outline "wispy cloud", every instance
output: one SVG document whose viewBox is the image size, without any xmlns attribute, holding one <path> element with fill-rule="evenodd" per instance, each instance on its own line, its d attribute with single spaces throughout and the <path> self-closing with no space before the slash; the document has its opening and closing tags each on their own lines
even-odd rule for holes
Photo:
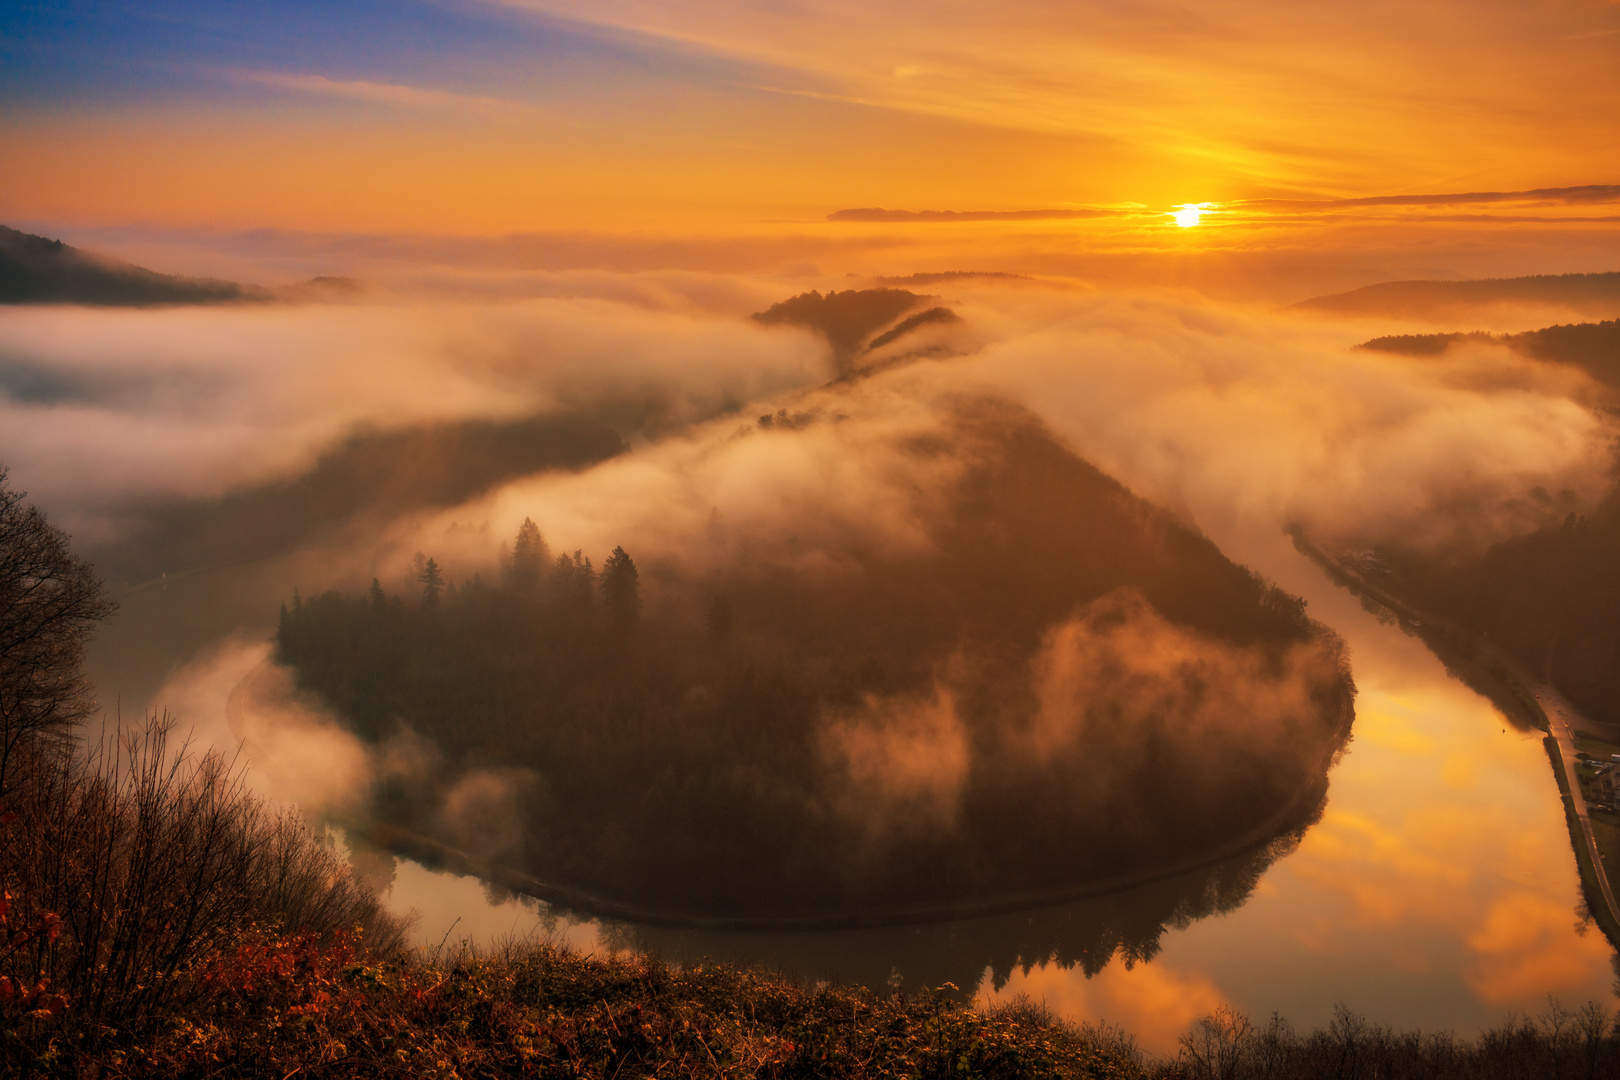
<svg viewBox="0 0 1620 1080">
<path fill-rule="evenodd" d="M 517 116 L 548 112 L 543 107 L 524 102 L 484 95 L 462 93 L 395 83 L 358 79 L 336 79 L 321 75 L 238 69 L 228 73 L 237 80 L 292 91 L 414 110 L 468 110 L 487 115 L 503 114 Z"/>
<path fill-rule="evenodd" d="M 874 207 L 843 209 L 827 215 L 827 221 L 842 222 L 959 222 L 1082 219 L 1120 215 L 1121 211 L 1089 208 L 1075 209 L 1031 209 L 1000 211 L 978 210 L 961 211 L 949 210 L 926 210 L 916 211 Z"/>
<path fill-rule="evenodd" d="M 1274 207 L 1292 209 L 1329 209 L 1380 206 L 1449 206 L 1484 203 L 1534 203 L 1544 205 L 1575 205 L 1620 203 L 1620 185 L 1584 185 L 1571 187 L 1533 189 L 1524 191 L 1414 194 L 1319 200 L 1282 199 L 1278 198 L 1243 200 L 1232 205 L 1243 207 Z"/>
<path fill-rule="evenodd" d="M 1607 12 L 1587 5 L 1440 2 L 1416 6 L 1381 0 L 1354 9 L 1322 0 L 1242 0 L 1216 8 L 1156 3 L 1123 6 L 1088 0 L 1059 5 L 1040 0 L 1008 0 L 992 14 L 972 4 L 830 0 L 808 5 L 738 4 L 729 0 L 487 0 L 491 4 L 615 30 L 643 40 L 796 73 L 814 95 L 994 127 L 1097 139 L 1090 174 L 1127 169 L 1138 185 L 1161 197 L 1205 198 L 1234 183 L 1355 193 L 1394 189 L 1418 176 L 1585 177 L 1613 159 L 1612 148 L 1594 138 L 1620 100 L 1608 73 L 1614 58 L 1585 40 L 1612 30 Z M 1204 188 L 1178 195 L 1165 187 Z"/>
</svg>

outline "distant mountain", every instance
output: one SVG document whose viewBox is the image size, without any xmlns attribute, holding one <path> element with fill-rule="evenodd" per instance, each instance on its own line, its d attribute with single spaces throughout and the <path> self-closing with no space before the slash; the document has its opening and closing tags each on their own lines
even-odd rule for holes
<svg viewBox="0 0 1620 1080">
<path fill-rule="evenodd" d="M 162 274 L 125 262 L 86 252 L 55 240 L 0 226 L 0 304 L 66 303 L 105 306 L 137 306 L 255 302 L 277 299 L 276 291 L 213 278 L 195 278 Z"/>
<path fill-rule="evenodd" d="M 1347 315 L 1430 317 L 1496 304 L 1532 304 L 1564 307 L 1606 315 L 1620 315 L 1620 272 L 1531 276 L 1515 278 L 1450 281 L 1417 280 L 1380 283 L 1347 292 L 1312 298 L 1293 305 L 1293 309 Z"/>
<path fill-rule="evenodd" d="M 1606 385 L 1620 389 L 1620 319 L 1605 322 L 1558 325 L 1524 333 L 1495 335 L 1483 331 L 1384 336 L 1361 343 L 1355 348 L 1413 356 L 1438 356 L 1457 343 L 1468 342 L 1498 343 L 1533 359 L 1577 365 Z"/>
</svg>

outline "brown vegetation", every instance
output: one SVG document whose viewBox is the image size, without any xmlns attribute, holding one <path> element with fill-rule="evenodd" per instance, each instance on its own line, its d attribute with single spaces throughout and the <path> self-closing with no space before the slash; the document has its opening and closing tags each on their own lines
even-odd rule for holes
<svg viewBox="0 0 1620 1080">
<path fill-rule="evenodd" d="M 170 743 L 171 723 L 155 719 L 129 731 L 117 726 L 88 748 L 76 738 L 78 724 L 93 707 L 78 666 L 90 628 L 111 611 L 90 568 L 73 557 L 62 534 L 0 482 L 0 622 L 5 650 L 0 668 L 0 701 L 6 705 L 4 786 L 0 793 L 0 1052 L 12 1066 L 54 1062 L 58 1056 L 151 1037 L 177 1013 L 209 996 L 198 974 L 249 937 L 266 931 L 325 934 L 363 927 L 385 949 L 398 949 L 401 929 L 332 850 L 319 844 L 294 814 L 273 810 L 246 790 L 239 775 L 217 754 L 194 755 Z"/>
</svg>

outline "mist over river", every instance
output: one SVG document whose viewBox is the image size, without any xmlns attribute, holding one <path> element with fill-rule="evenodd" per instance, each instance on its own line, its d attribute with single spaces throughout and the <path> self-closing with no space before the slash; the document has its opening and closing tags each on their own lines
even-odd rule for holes
<svg viewBox="0 0 1620 1080">
<path fill-rule="evenodd" d="M 1613 954 L 1598 929 L 1581 918 L 1578 877 L 1555 784 L 1538 732 L 1517 731 L 1492 704 L 1452 677 L 1418 639 L 1366 612 L 1277 533 L 1257 528 L 1216 536 L 1225 551 L 1308 601 L 1310 612 L 1349 642 L 1359 692 L 1353 742 L 1332 772 L 1325 811 L 1291 851 L 1288 842 L 1210 870 L 1056 908 L 958 922 L 847 931 L 717 933 L 599 922 L 373 851 L 356 856 L 396 911 L 418 913 L 414 936 L 425 945 L 496 942 L 507 936 L 555 935 L 584 950 L 644 949 L 692 963 L 704 958 L 756 963 L 804 977 L 911 988 L 948 982 L 985 1000 L 1026 994 L 1067 1017 L 1120 1023 L 1151 1049 L 1168 1049 L 1192 1021 L 1224 1004 L 1263 1018 L 1276 1010 L 1301 1027 L 1326 1023 L 1340 1002 L 1374 1020 L 1410 1029 L 1475 1031 L 1513 1013 L 1540 1013 L 1552 997 L 1569 1004 L 1613 997 Z M 229 740 L 223 721 L 229 691 L 262 659 L 277 591 L 318 563 L 318 555 L 291 554 L 148 585 L 129 594 L 94 646 L 91 668 L 105 700 L 164 702 L 207 743 Z M 186 664 L 219 628 L 243 625 L 224 647 Z M 164 687 L 152 675 L 177 665 Z"/>
</svg>

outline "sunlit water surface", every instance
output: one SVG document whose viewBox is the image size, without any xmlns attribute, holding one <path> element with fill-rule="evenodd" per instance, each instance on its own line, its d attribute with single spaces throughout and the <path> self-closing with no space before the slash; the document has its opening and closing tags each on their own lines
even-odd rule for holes
<svg viewBox="0 0 1620 1080">
<path fill-rule="evenodd" d="M 763 964 L 802 977 L 914 988 L 949 981 L 989 1002 L 1024 994 L 1071 1018 L 1106 1020 L 1126 1027 L 1150 1050 L 1169 1050 L 1191 1021 L 1225 1004 L 1260 1017 L 1277 1011 L 1304 1028 L 1327 1022 L 1336 1003 L 1397 1027 L 1475 1031 L 1512 1013 L 1540 1013 L 1552 997 L 1568 1003 L 1612 999 L 1615 973 L 1604 937 L 1581 917 L 1577 874 L 1555 782 L 1538 734 L 1516 732 L 1491 703 L 1451 677 L 1419 641 L 1373 618 L 1292 550 L 1268 541 L 1255 550 L 1232 552 L 1309 600 L 1311 613 L 1343 634 L 1351 647 L 1359 695 L 1353 743 L 1334 771 L 1325 814 L 1293 851 L 1274 863 L 1235 910 L 1166 927 L 1151 958 L 1128 964 L 1117 956 L 1089 977 L 1078 953 L 1100 924 L 1127 922 L 1133 906 L 1177 887 L 1198 892 L 1199 880 L 1056 909 L 949 924 L 842 932 L 710 933 L 599 923 L 494 891 L 477 881 L 374 855 L 367 861 L 393 911 L 416 915 L 413 934 L 425 946 L 494 943 L 506 938 L 552 937 L 597 953 L 644 947 L 680 962 L 705 957 Z M 103 691 L 120 678 L 137 687 L 173 631 L 193 637 L 201 603 L 225 613 L 234 587 L 244 602 L 286 574 L 261 566 L 221 572 L 210 580 L 132 595 L 94 659 Z M 219 693 L 195 698 L 188 718 L 206 731 L 219 704 Z"/>
</svg>

